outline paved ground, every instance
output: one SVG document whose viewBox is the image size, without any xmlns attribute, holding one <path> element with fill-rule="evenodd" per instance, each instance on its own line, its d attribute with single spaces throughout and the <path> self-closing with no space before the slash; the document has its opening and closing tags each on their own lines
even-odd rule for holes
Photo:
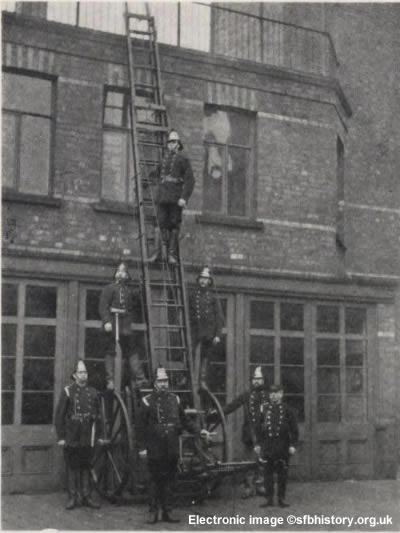
<svg viewBox="0 0 400 533">
<path fill-rule="evenodd" d="M 179 524 L 169 524 L 161 523 L 151 526 L 145 524 L 147 507 L 143 504 L 137 505 L 128 504 L 116 505 L 103 501 L 100 511 L 82 508 L 71 511 L 63 510 L 66 498 L 65 493 L 5 495 L 2 498 L 2 530 L 40 530 L 47 529 L 70 530 L 198 530 L 267 530 L 346 531 L 400 531 L 400 481 L 355 481 L 308 483 L 290 483 L 287 500 L 292 504 L 287 510 L 276 507 L 265 509 L 258 507 L 263 500 L 258 497 L 242 501 L 232 488 L 226 491 L 227 495 L 223 498 L 209 500 L 205 503 L 190 507 L 182 507 L 174 512 L 182 519 Z M 377 521 L 376 526 L 355 524 L 357 517 L 371 517 Z M 295 525 L 288 525 L 289 516 L 294 516 L 299 521 L 305 514 L 307 522 Z M 379 518 L 391 517 L 392 525 L 379 524 Z M 224 519 L 236 521 L 237 525 L 216 523 Z M 339 522 L 345 517 L 353 519 L 353 523 L 349 528 L 347 523 Z M 257 517 L 263 524 L 251 524 L 251 517 Z M 316 519 L 325 522 L 313 525 L 311 521 Z M 204 525 L 198 524 L 202 519 L 210 522 Z M 333 519 L 337 521 L 333 524 L 326 521 Z M 279 525 L 273 523 L 280 520 Z"/>
</svg>

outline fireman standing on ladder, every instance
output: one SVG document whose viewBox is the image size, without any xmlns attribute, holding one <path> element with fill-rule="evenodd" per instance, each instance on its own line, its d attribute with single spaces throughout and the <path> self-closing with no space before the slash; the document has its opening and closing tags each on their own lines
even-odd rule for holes
<svg viewBox="0 0 400 533">
<path fill-rule="evenodd" d="M 176 265 L 178 261 L 178 248 L 180 227 L 182 220 L 182 211 L 186 206 L 194 188 L 195 181 L 189 157 L 183 151 L 183 146 L 177 131 L 171 130 L 168 136 L 167 145 L 168 150 L 162 162 L 150 176 L 156 179 L 157 190 L 155 201 L 157 205 L 157 216 L 161 237 L 156 245 L 156 252 L 148 259 L 151 263 L 167 258 L 169 264 Z"/>
</svg>

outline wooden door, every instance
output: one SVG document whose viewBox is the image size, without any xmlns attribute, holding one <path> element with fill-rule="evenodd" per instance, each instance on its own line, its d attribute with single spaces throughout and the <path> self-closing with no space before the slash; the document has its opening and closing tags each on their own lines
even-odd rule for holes
<svg viewBox="0 0 400 533">
<path fill-rule="evenodd" d="M 373 418 L 374 352 L 374 311 L 363 306 L 348 304 L 321 303 L 313 306 L 312 349 L 313 355 L 312 390 L 312 475 L 317 479 L 364 478 L 373 477 L 373 424 L 369 421 Z"/>
<path fill-rule="evenodd" d="M 64 284 L 29 280 L 5 279 L 3 283 L 2 302 L 3 313 L 2 334 L 2 463 L 3 487 L 6 492 L 47 489 L 57 486 L 62 482 L 61 469 L 61 452 L 57 446 L 53 422 L 56 405 L 63 385 L 63 376 L 65 357 L 65 341 L 66 301 Z"/>
</svg>

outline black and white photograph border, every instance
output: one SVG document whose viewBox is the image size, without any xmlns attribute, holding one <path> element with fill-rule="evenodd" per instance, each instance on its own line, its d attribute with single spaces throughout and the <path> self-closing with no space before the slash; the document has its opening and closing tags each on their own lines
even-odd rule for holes
<svg viewBox="0 0 400 533">
<path fill-rule="evenodd" d="M 140 2 L 53 1 L 2 2 L 2 265 L 1 530 L 93 531 L 162 530 L 400 531 L 400 199 L 399 170 L 400 2 L 260 2 L 160 1 Z"/>
</svg>

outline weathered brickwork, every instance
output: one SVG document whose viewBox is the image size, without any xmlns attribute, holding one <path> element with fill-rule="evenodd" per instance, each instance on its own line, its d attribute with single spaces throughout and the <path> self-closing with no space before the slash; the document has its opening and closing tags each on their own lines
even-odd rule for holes
<svg viewBox="0 0 400 533">
<path fill-rule="evenodd" d="M 240 58 L 232 59 L 160 45 L 163 85 L 171 127 L 178 128 L 196 176 L 196 185 L 182 224 L 181 248 L 187 268 L 187 281 L 193 284 L 200 266 L 208 263 L 228 299 L 230 365 L 234 361 L 246 370 L 229 377 L 228 398 L 247 387 L 250 301 L 251 297 L 302 301 L 307 329 L 315 333 L 316 305 L 332 302 L 338 306 L 352 305 L 366 307 L 373 338 L 367 338 L 371 382 L 367 383 L 369 407 L 375 418 L 368 419 L 371 440 L 366 441 L 371 469 L 367 475 L 392 476 L 396 437 L 399 432 L 399 290 L 394 296 L 400 273 L 399 145 L 400 137 L 395 90 L 400 81 L 398 28 L 399 6 L 365 9 L 356 5 L 298 6 L 294 4 L 239 4 L 235 8 L 330 32 L 339 61 L 336 80 L 329 76 L 322 48 L 313 59 L 324 68 L 310 72 L 310 61 L 297 68 L 285 69 L 274 63 L 263 65 Z M 15 278 L 50 279 L 65 290 L 73 346 L 82 346 L 78 325 L 86 283 L 97 288 L 111 276 L 116 259 L 124 257 L 130 260 L 135 276 L 139 274 L 138 224 L 126 205 L 112 206 L 101 202 L 103 131 L 103 110 L 105 87 L 127 87 L 126 48 L 124 37 L 8 14 L 3 17 L 3 66 L 11 68 L 44 73 L 54 79 L 55 94 L 52 184 L 52 198 L 41 201 L 6 195 L 7 216 L 12 223 L 12 237 L 4 240 L 4 271 Z M 254 170 L 248 181 L 253 183 L 248 218 L 210 216 L 204 204 L 203 174 L 205 165 L 204 110 L 210 104 L 251 113 L 255 123 Z M 338 137 L 344 145 L 344 248 L 337 238 L 338 197 Z M 282 50 L 274 50 L 289 57 L 293 42 L 286 39 Z M 304 339 L 307 346 L 315 345 L 314 337 Z M 307 353 L 305 366 L 316 364 Z M 341 383 L 340 393 L 345 397 L 347 384 Z M 257 57 L 262 53 L 254 44 L 252 51 Z M 310 454 L 310 441 L 301 445 Z M 66 354 L 74 350 L 67 342 Z M 309 461 L 301 457 L 299 465 Z"/>
</svg>

